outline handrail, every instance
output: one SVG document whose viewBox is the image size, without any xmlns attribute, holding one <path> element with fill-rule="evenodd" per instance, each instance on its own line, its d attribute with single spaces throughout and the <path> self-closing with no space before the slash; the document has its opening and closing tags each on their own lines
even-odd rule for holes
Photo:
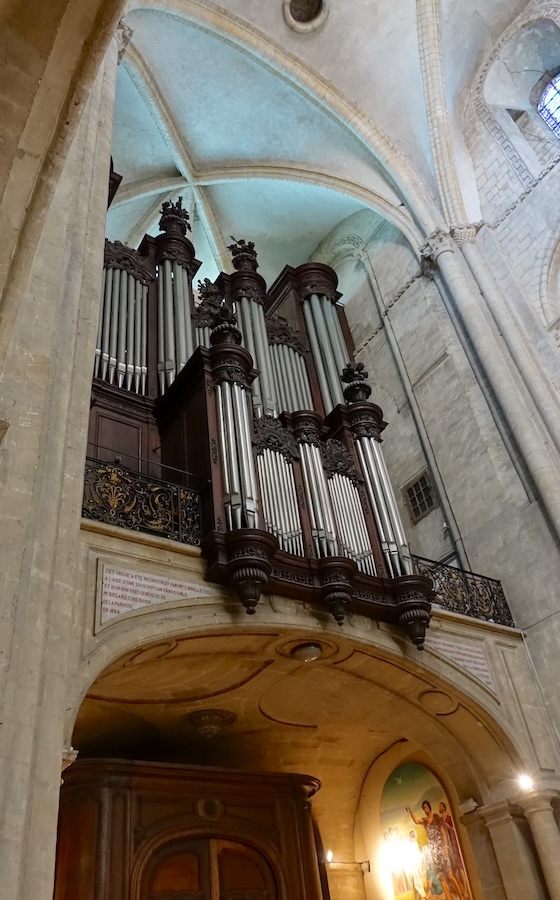
<svg viewBox="0 0 560 900">
<path fill-rule="evenodd" d="M 511 627 L 516 627 L 502 588 L 501 582 L 495 579 L 455 567 L 445 563 L 416 556 L 412 556 L 417 573 L 432 578 L 436 598 L 435 603 L 445 609 L 471 617 Z"/>
</svg>

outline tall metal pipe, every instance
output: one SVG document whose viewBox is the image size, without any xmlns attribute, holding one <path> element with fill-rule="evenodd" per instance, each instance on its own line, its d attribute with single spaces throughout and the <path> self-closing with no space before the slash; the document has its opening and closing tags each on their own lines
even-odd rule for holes
<svg viewBox="0 0 560 900">
<path fill-rule="evenodd" d="M 114 270 L 111 268 L 106 270 L 105 291 L 104 297 L 103 314 L 102 339 L 101 350 L 101 378 L 106 381 L 108 374 L 110 334 L 111 312 L 113 301 L 113 290 Z"/>
<path fill-rule="evenodd" d="M 184 266 L 180 266 L 180 275 L 182 279 L 183 287 L 183 294 L 185 306 L 186 351 L 186 359 L 188 360 L 194 351 L 193 328 L 191 315 L 192 299 L 192 287 L 187 271 Z"/>
<path fill-rule="evenodd" d="M 321 395 L 325 409 L 330 411 L 335 405 L 333 400 L 322 357 L 319 340 L 317 334 L 311 310 L 308 301 L 305 301 L 302 306 L 311 348 L 317 374 Z"/>
<path fill-rule="evenodd" d="M 314 321 L 320 342 L 320 348 L 327 378 L 329 382 L 333 408 L 338 403 L 344 402 L 340 381 L 340 374 L 333 351 L 322 306 L 318 294 L 310 294 L 310 302 Z"/>
<path fill-rule="evenodd" d="M 184 287 L 182 275 L 182 267 L 176 261 L 172 261 L 172 266 L 173 280 L 172 278 L 173 292 L 174 325 L 177 368 L 177 374 L 181 371 L 187 360 L 186 331 L 186 317 Z"/>
<path fill-rule="evenodd" d="M 142 284 L 141 325 L 141 353 L 140 357 L 141 373 L 141 388 L 142 394 L 146 394 L 147 382 L 147 345 L 148 323 L 148 314 L 147 310 L 148 304 L 148 287 Z"/>
</svg>

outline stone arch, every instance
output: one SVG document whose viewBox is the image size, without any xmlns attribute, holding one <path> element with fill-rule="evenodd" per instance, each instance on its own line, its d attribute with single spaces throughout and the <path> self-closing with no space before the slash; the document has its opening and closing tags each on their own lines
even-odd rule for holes
<svg viewBox="0 0 560 900">
<path fill-rule="evenodd" d="M 444 770 L 451 759 L 461 759 L 461 778 L 466 778 L 471 792 L 477 787 L 479 803 L 501 794 L 505 780 L 529 762 L 530 749 L 509 722 L 490 691 L 439 653 L 426 652 L 421 660 L 405 647 L 403 641 L 358 616 L 345 636 L 321 619 L 305 627 L 294 601 L 272 598 L 270 606 L 261 604 L 259 628 L 239 633 L 231 627 L 231 616 L 220 614 L 216 605 L 213 628 L 184 628 L 186 608 L 177 606 L 178 616 L 159 611 L 145 615 L 144 622 L 124 631 L 116 624 L 107 629 L 107 638 L 91 655 L 76 679 L 71 713 L 68 720 L 68 739 L 74 729 L 78 751 L 92 719 L 98 715 L 97 732 L 115 729 L 116 716 L 123 715 L 122 728 L 142 728 L 142 719 L 168 729 L 191 707 L 214 706 L 225 708 L 243 698 L 244 708 L 252 710 L 238 740 L 238 750 L 269 771 L 279 764 L 273 740 L 249 746 L 249 734 L 256 734 L 263 723 L 280 734 L 292 726 L 302 747 L 322 733 L 333 736 L 333 729 L 360 728 L 360 742 L 368 743 L 369 694 L 375 692 L 377 722 L 398 717 L 400 736 L 422 748 Z M 292 645 L 312 639 L 324 645 L 324 656 L 315 669 L 297 664 L 290 655 Z M 299 678 L 310 679 L 299 687 L 299 697 L 316 696 L 316 701 L 303 709 L 284 700 L 284 694 Z M 155 711 L 167 702 L 170 709 L 153 717 Z M 227 764 L 218 754 L 216 765 Z M 164 727 L 158 716 L 169 717 Z"/>
</svg>

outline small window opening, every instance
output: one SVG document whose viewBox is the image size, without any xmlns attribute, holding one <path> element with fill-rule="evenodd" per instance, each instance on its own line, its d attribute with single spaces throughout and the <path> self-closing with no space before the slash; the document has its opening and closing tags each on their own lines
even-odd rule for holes
<svg viewBox="0 0 560 900">
<path fill-rule="evenodd" d="M 403 491 L 404 496 L 411 515 L 412 521 L 416 523 L 434 509 L 436 504 L 431 484 L 427 473 L 423 473 L 412 483 L 406 486 Z"/>
<path fill-rule="evenodd" d="M 306 23 L 311 22 L 320 14 L 323 5 L 322 0 L 291 0 L 289 9 L 292 17 L 297 22 Z"/>
<path fill-rule="evenodd" d="M 537 109 L 540 116 L 556 135 L 560 137 L 560 73 L 550 81 L 544 90 L 538 103 Z"/>
</svg>

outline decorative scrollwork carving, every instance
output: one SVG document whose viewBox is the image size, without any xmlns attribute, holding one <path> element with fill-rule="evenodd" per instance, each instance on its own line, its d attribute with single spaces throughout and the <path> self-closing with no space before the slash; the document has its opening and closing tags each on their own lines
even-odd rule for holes
<svg viewBox="0 0 560 900">
<path fill-rule="evenodd" d="M 222 293 L 216 284 L 212 283 L 209 278 L 205 278 L 204 281 L 199 280 L 197 286 L 200 303 L 198 309 L 199 309 L 205 304 L 214 309 L 216 309 L 222 305 Z"/>
<path fill-rule="evenodd" d="M 507 626 L 514 627 L 514 622 L 500 582 L 493 579 L 438 562 L 418 557 L 412 557 L 418 574 L 432 579 L 435 596 L 434 602 L 445 609 L 464 615 Z"/>
<path fill-rule="evenodd" d="M 318 278 L 315 280 L 304 283 L 299 286 L 299 291 L 300 297 L 304 300 L 314 294 L 327 297 L 332 302 L 336 302 L 336 292 L 333 288 L 332 284 L 327 280 Z"/>
<path fill-rule="evenodd" d="M 118 241 L 113 242 L 105 240 L 104 265 L 105 269 L 115 269 L 125 271 L 130 275 L 143 284 L 147 285 L 154 280 L 155 274 L 152 270 L 149 261 L 137 251 Z"/>
<path fill-rule="evenodd" d="M 372 438 L 381 443 L 380 435 L 381 431 L 380 426 L 370 413 L 364 412 L 363 414 L 353 415 L 351 422 L 351 429 L 355 440 L 362 438 Z"/>
<path fill-rule="evenodd" d="M 283 427 L 279 419 L 271 416 L 263 416 L 254 420 L 254 434 L 252 442 L 258 456 L 266 449 L 282 454 L 289 461 L 299 458 L 299 455 L 296 442 L 292 435 Z"/>
<path fill-rule="evenodd" d="M 293 426 L 296 439 L 299 443 L 305 443 L 314 444 L 320 446 L 321 442 L 320 433 L 321 421 L 317 414 L 311 412 L 303 411 L 293 416 Z"/>
<path fill-rule="evenodd" d="M 350 453 L 340 441 L 334 439 L 330 439 L 323 445 L 322 452 L 324 467 L 327 478 L 331 478 L 336 475 L 340 475 L 349 479 L 354 486 L 358 486 L 361 479 L 356 470 Z"/>
<path fill-rule="evenodd" d="M 159 535 L 190 544 L 199 545 L 201 540 L 199 496 L 196 492 L 179 486 L 157 481 L 137 473 L 132 473 L 118 466 L 88 460 L 85 471 L 84 492 L 82 515 L 87 518 L 133 530 L 137 530 Z"/>
<path fill-rule="evenodd" d="M 312 586 L 313 580 L 311 576 L 285 569 L 279 569 L 274 567 L 272 571 L 272 577 L 280 580 L 293 582 L 294 583 L 305 585 Z"/>
<path fill-rule="evenodd" d="M 299 332 L 290 326 L 287 320 L 281 316 L 276 315 L 271 317 L 266 320 L 266 326 L 268 338 L 270 344 L 282 344 L 290 347 L 299 354 L 303 355 L 308 352 L 308 348 L 301 342 Z"/>
</svg>

